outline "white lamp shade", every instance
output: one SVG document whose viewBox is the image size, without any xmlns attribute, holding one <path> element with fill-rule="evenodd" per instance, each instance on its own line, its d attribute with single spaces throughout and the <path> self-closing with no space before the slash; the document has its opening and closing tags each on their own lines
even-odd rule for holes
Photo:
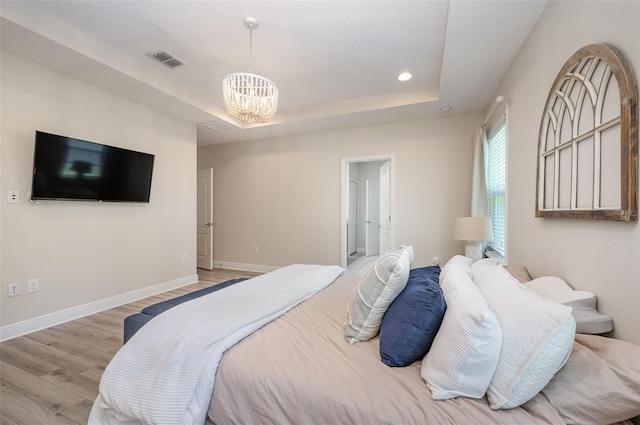
<svg viewBox="0 0 640 425">
<path fill-rule="evenodd" d="M 492 241 L 492 236 L 491 221 L 489 217 L 457 217 L 454 235 L 455 240 L 474 241 Z"/>
</svg>

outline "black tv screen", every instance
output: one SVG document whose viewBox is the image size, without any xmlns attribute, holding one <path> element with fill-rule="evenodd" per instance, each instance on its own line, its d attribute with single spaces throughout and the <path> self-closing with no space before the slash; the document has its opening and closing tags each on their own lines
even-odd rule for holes
<svg viewBox="0 0 640 425">
<path fill-rule="evenodd" d="M 82 200 L 124 202 L 149 202 L 154 159 L 154 155 L 48 133 L 36 131 L 35 139 L 34 160 L 31 198 L 35 200 Z"/>
</svg>

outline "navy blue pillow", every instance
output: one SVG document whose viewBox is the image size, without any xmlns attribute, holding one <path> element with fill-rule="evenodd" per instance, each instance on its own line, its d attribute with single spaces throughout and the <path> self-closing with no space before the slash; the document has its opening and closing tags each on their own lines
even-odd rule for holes
<svg viewBox="0 0 640 425">
<path fill-rule="evenodd" d="M 440 268 L 436 265 L 422 268 L 412 269 L 406 286 L 389 307 L 383 318 L 380 331 L 380 350 L 382 362 L 391 367 L 403 367 L 423 358 L 429 350 L 440 327 L 446 308 L 445 300 L 439 284 Z"/>
</svg>

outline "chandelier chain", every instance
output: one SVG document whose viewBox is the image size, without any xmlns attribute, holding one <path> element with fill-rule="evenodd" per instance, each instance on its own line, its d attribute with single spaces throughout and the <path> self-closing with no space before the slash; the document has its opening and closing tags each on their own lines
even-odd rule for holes
<svg viewBox="0 0 640 425">
<path fill-rule="evenodd" d="M 250 29 L 250 48 L 249 67 L 249 73 L 252 73 L 252 53 L 253 41 L 252 43 L 253 37 L 253 26 L 251 26 Z"/>
</svg>

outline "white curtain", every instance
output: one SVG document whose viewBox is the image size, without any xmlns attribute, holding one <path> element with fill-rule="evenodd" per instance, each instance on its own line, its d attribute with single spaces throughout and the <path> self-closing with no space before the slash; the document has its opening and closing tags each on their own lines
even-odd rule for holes
<svg viewBox="0 0 640 425">
<path fill-rule="evenodd" d="M 474 151 L 472 177 L 471 217 L 484 217 L 488 216 L 488 206 L 486 180 L 487 159 L 486 155 L 487 149 L 487 144 L 486 131 L 484 125 L 479 125 L 476 131 L 474 142 Z M 484 252 L 488 242 L 474 242 L 479 246 L 480 252 Z"/>
<path fill-rule="evenodd" d="M 485 152 L 487 144 L 486 133 L 484 125 L 479 125 L 476 131 L 474 142 L 474 150 L 473 165 L 472 184 L 471 217 L 484 217 L 488 216 L 488 207 L 486 181 L 486 170 L 487 160 Z"/>
</svg>

